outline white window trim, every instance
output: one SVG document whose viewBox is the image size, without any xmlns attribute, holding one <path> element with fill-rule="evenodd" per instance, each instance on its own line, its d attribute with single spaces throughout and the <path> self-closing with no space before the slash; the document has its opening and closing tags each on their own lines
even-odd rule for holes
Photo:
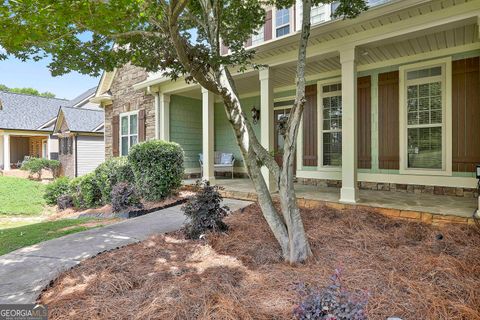
<svg viewBox="0 0 480 320">
<path fill-rule="evenodd" d="M 132 136 L 130 133 L 130 116 L 136 113 L 137 117 L 137 144 L 139 143 L 138 138 L 139 131 L 138 130 L 139 118 L 138 120 L 138 109 L 133 111 L 121 113 L 119 115 L 119 154 L 120 156 L 124 156 L 122 153 L 123 141 L 122 137 L 124 137 L 124 135 L 122 135 L 122 119 L 123 117 L 127 117 L 128 121 L 128 128 L 129 134 L 127 135 L 128 139 L 128 153 L 131 147 L 130 144 L 130 137 Z"/>
<path fill-rule="evenodd" d="M 265 25 L 261 25 L 256 31 L 257 34 L 252 34 L 251 39 L 252 44 L 250 45 L 253 46 L 251 47 L 260 45 L 265 42 L 265 37 L 264 35 Z M 257 38 L 255 41 L 255 37 L 257 37 Z"/>
<path fill-rule="evenodd" d="M 323 165 L 323 111 L 323 104 L 322 102 L 324 97 L 322 87 L 326 85 L 336 84 L 341 83 L 341 77 L 338 78 L 330 79 L 317 82 L 317 160 L 317 171 L 332 172 L 341 172 L 342 168 L 341 166 L 327 166 Z M 342 120 L 343 118 L 343 107 L 342 109 Z"/>
<path fill-rule="evenodd" d="M 272 13 L 272 27 L 273 25 L 272 32 L 272 39 L 277 39 L 282 38 L 291 34 L 295 32 L 294 27 L 293 6 L 288 8 L 289 14 L 289 23 L 284 24 L 280 25 L 277 26 L 277 21 L 276 17 L 277 11 L 281 10 L 282 9 L 273 8 Z M 288 24 L 290 27 L 289 33 L 286 34 L 279 37 L 277 37 L 277 29 L 283 27 L 287 26 Z"/>
<path fill-rule="evenodd" d="M 399 127 L 400 167 L 399 174 L 430 175 L 435 175 L 452 176 L 452 64 L 452 60 L 450 56 L 445 58 L 427 61 L 401 66 L 399 68 Z M 442 66 L 442 115 L 443 119 L 442 134 L 442 169 L 422 169 L 408 168 L 407 145 L 408 136 L 407 123 L 407 115 L 408 109 L 406 105 L 406 72 L 414 70 L 434 67 L 437 66 Z"/>
<path fill-rule="evenodd" d="M 295 30 L 301 30 L 302 24 L 302 14 L 303 16 L 302 7 L 302 2 L 301 0 L 297 0 L 295 4 L 296 8 L 295 12 L 296 16 L 295 23 L 296 25 Z M 318 22 L 312 23 L 312 26 L 321 24 L 331 20 L 331 4 L 321 4 L 317 6 L 312 6 L 312 10 L 315 7 L 319 7 L 323 6 L 324 8 L 323 12 L 325 16 L 324 20 Z"/>
</svg>

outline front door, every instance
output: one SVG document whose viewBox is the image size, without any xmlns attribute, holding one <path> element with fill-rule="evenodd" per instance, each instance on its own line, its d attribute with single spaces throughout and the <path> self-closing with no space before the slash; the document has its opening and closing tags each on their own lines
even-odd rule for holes
<svg viewBox="0 0 480 320">
<path fill-rule="evenodd" d="M 287 120 L 290 115 L 290 108 L 286 109 L 274 110 L 274 147 L 275 159 L 279 166 L 282 166 L 283 159 L 284 143 L 284 137 L 282 136 L 280 128 L 282 123 L 286 125 Z M 295 155 L 294 164 L 294 171 L 296 167 L 296 157 Z"/>
</svg>

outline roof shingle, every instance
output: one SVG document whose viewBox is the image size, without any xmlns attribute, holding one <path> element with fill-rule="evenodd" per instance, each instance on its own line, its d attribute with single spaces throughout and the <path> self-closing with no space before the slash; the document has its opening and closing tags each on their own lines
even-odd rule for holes
<svg viewBox="0 0 480 320">
<path fill-rule="evenodd" d="M 41 129 L 41 127 L 56 117 L 61 106 L 67 104 L 68 100 L 53 98 L 48 98 L 37 96 L 0 91 L 0 99 L 2 106 L 2 110 L 0 110 L 0 129 L 27 130 L 49 131 L 53 128 L 45 128 Z"/>
<path fill-rule="evenodd" d="M 103 110 L 97 110 L 77 108 L 66 107 L 62 107 L 61 110 L 64 116 L 68 126 L 69 130 L 73 132 L 95 132 L 102 133 L 104 132 L 103 127 L 101 130 L 95 131 L 98 127 L 104 123 L 104 114 Z"/>
</svg>

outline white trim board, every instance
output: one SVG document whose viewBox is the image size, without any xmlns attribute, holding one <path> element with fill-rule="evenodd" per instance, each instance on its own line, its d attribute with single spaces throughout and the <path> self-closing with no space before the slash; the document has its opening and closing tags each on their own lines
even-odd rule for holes
<svg viewBox="0 0 480 320">
<path fill-rule="evenodd" d="M 392 183 L 401 184 L 418 185 L 437 186 L 452 187 L 475 188 L 477 182 L 475 178 L 471 177 L 437 176 L 423 175 L 397 174 L 362 173 L 358 173 L 358 181 L 382 183 Z M 296 175 L 298 178 L 315 179 L 337 180 L 341 180 L 341 172 L 329 172 L 315 171 L 297 171 Z"/>
</svg>

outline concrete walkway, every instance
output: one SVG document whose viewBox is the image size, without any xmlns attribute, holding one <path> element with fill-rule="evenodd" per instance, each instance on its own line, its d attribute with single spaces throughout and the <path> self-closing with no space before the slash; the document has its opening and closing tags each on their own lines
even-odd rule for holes
<svg viewBox="0 0 480 320">
<path fill-rule="evenodd" d="M 80 263 L 81 261 L 105 251 L 110 250 L 147 239 L 151 235 L 179 230 L 186 220 L 181 210 L 181 205 L 157 211 L 140 217 L 127 220 L 100 228 L 93 229 L 47 241 L 0 256 L 0 304 L 9 303 L 34 303 L 42 290 L 61 273 Z M 225 199 L 224 203 L 233 211 L 240 209 L 250 204 L 251 202 L 229 199 Z"/>
</svg>

